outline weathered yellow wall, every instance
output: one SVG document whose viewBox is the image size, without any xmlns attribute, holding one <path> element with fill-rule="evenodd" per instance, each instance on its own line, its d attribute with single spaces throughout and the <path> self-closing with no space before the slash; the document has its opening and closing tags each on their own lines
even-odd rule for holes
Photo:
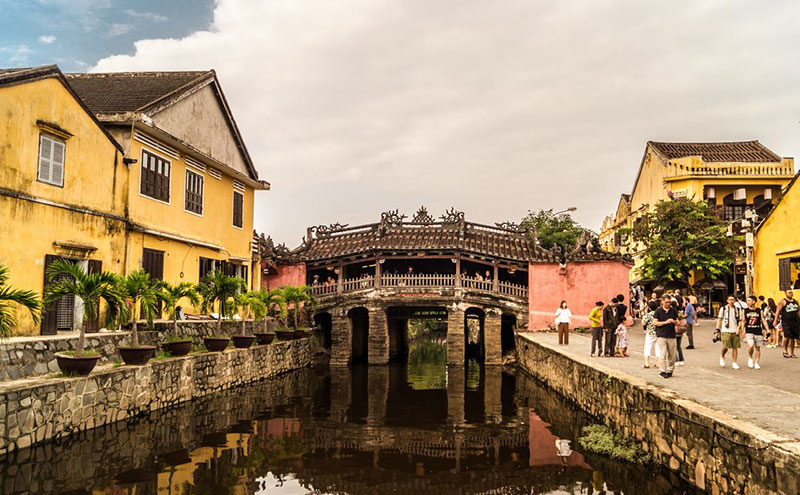
<svg viewBox="0 0 800 495">
<path fill-rule="evenodd" d="M 186 164 L 182 158 L 174 159 L 135 140 L 130 140 L 126 147 L 130 146 L 130 156 L 140 160 L 131 167 L 129 218 L 136 224 L 146 228 L 223 247 L 222 251 L 189 245 L 182 242 L 149 236 L 139 233 L 133 234 L 130 258 L 134 269 L 141 266 L 142 247 L 165 251 L 165 280 L 172 282 L 188 281 L 197 282 L 199 256 L 222 260 L 231 258 L 250 259 L 253 227 L 254 192 L 251 187 L 244 187 L 243 228 L 233 227 L 233 178 L 223 174 L 221 179 L 213 178 L 207 171 L 204 175 L 204 203 L 202 217 L 184 210 Z M 140 184 L 142 148 L 171 161 L 170 204 L 165 203 L 140 194 Z M 184 271 L 184 279 L 179 278 L 180 271 Z M 142 246 L 142 235 L 147 239 Z"/>
<path fill-rule="evenodd" d="M 9 267 L 10 284 L 17 288 L 42 292 L 44 280 L 44 258 L 46 254 L 70 255 L 54 246 L 55 241 L 73 242 L 98 248 L 88 258 L 102 261 L 103 269 L 122 272 L 126 248 L 124 222 L 8 196 L 16 192 L 55 202 L 122 217 L 128 180 L 127 171 L 116 148 L 56 77 L 22 84 L 0 88 L 0 188 L 6 192 L 0 196 L 0 238 L 4 241 L 0 253 L 0 263 Z M 38 155 L 40 130 L 37 120 L 53 123 L 74 135 L 65 141 L 64 188 L 37 181 Z M 35 334 L 39 331 L 26 312 L 19 311 L 20 325 L 15 334 Z"/>
<path fill-rule="evenodd" d="M 795 182 L 786 192 L 783 198 L 760 228 L 756 235 L 754 253 L 754 289 L 757 294 L 777 299 L 782 296 L 779 285 L 778 259 L 787 257 L 800 256 L 800 186 Z"/>
</svg>

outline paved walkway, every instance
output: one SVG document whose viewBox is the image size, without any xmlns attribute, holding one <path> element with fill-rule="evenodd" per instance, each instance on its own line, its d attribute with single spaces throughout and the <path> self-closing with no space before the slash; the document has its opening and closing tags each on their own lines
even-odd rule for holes
<svg viewBox="0 0 800 495">
<path fill-rule="evenodd" d="M 762 348 L 761 370 L 748 369 L 747 364 L 747 352 L 743 342 L 738 361 L 741 369 L 735 370 L 730 367 L 730 350 L 727 357 L 727 365 L 724 369 L 719 366 L 720 343 L 712 343 L 714 320 L 702 320 L 700 327 L 695 327 L 694 336 L 696 350 L 684 350 L 686 366 L 676 367 L 673 378 L 664 379 L 659 376 L 657 368 L 643 369 L 643 332 L 639 324 L 629 329 L 629 358 L 591 358 L 590 353 L 591 338 L 588 334 L 571 333 L 569 346 L 558 347 L 556 332 L 538 332 L 522 334 L 528 338 L 552 345 L 571 357 L 585 363 L 596 363 L 622 371 L 658 386 L 666 388 L 696 402 L 785 437 L 800 440 L 800 359 L 786 359 L 782 357 L 782 350 Z M 687 345 L 684 338 L 683 347 Z"/>
</svg>

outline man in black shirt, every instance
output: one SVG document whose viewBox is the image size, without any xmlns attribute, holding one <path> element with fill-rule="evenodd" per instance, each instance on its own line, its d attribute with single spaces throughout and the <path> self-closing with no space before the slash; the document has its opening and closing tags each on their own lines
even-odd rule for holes
<svg viewBox="0 0 800 495">
<path fill-rule="evenodd" d="M 745 332 L 746 330 L 745 339 L 748 346 L 748 368 L 760 369 L 761 346 L 762 347 L 767 327 L 763 317 L 763 311 L 757 305 L 756 297 L 752 295 L 747 298 L 748 307 L 744 312 Z"/>
<path fill-rule="evenodd" d="M 618 300 L 614 297 L 609 304 L 603 309 L 603 331 L 605 335 L 605 357 L 613 357 L 616 341 L 616 336 L 615 332 L 619 322 L 616 308 L 618 304 Z"/>
<path fill-rule="evenodd" d="M 671 305 L 672 301 L 670 296 L 666 295 L 662 297 L 662 305 L 654 312 L 654 324 L 656 328 L 656 344 L 660 357 L 660 376 L 664 378 L 670 378 L 673 373 L 676 360 L 677 348 L 675 326 L 678 321 L 679 317 L 678 311 Z"/>
</svg>

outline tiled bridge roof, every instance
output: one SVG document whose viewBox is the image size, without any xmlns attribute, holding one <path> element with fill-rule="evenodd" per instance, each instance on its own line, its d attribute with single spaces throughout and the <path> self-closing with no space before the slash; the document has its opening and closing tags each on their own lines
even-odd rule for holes
<svg viewBox="0 0 800 495">
<path fill-rule="evenodd" d="M 584 239 L 574 248 L 565 253 L 557 249 L 547 250 L 537 245 L 536 233 L 516 224 L 506 223 L 490 226 L 465 221 L 464 213 L 451 209 L 435 220 L 423 206 L 410 221 L 396 210 L 382 213 L 380 222 L 352 227 L 340 224 L 312 227 L 308 229 L 303 245 L 291 251 L 282 245 L 275 247 L 270 239 L 261 238 L 262 257 L 285 260 L 308 261 L 330 260 L 369 253 L 399 253 L 439 251 L 459 251 L 493 258 L 524 262 L 543 262 L 613 260 L 621 259 L 619 255 L 601 250 L 589 240 Z"/>
</svg>

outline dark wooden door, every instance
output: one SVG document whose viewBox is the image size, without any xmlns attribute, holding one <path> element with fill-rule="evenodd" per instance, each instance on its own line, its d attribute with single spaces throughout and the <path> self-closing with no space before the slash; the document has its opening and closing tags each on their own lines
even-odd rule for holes
<svg viewBox="0 0 800 495">
<path fill-rule="evenodd" d="M 44 308 L 42 313 L 41 326 L 41 335 L 57 335 L 57 303 Z M 47 270 L 50 264 L 60 258 L 54 255 L 45 255 L 44 272 L 44 283 L 43 287 L 47 287 L 49 283 L 47 274 Z"/>
<path fill-rule="evenodd" d="M 98 309 L 98 314 L 93 318 L 85 318 L 86 330 L 87 333 L 91 333 L 98 332 L 100 328 L 100 321 L 99 306 Z M 100 273 L 102 270 L 102 260 L 88 260 L 88 273 L 92 274 L 96 273 Z M 95 303 L 99 305 L 99 300 Z"/>
<path fill-rule="evenodd" d="M 164 251 L 143 248 L 142 269 L 149 274 L 152 281 L 158 281 L 163 280 L 164 264 Z M 162 316 L 162 309 L 159 303 L 156 308 L 154 317 L 159 320 Z"/>
</svg>

